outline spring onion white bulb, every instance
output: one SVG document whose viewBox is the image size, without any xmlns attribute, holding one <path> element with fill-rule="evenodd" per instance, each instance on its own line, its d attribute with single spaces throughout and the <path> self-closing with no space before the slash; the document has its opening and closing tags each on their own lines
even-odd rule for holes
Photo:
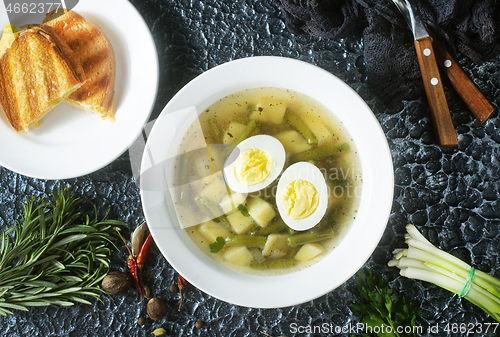
<svg viewBox="0 0 500 337">
<path fill-rule="evenodd" d="M 423 281 L 429 282 L 448 290 L 468 300 L 482 309 L 497 321 L 500 322 L 500 280 L 492 276 L 478 270 L 473 269 L 470 265 L 450 254 L 439 249 L 433 245 L 419 232 L 415 226 L 410 224 L 406 226 L 407 232 L 405 236 L 408 249 L 395 249 L 393 252 L 393 258 L 387 265 L 399 267 L 402 276 Z"/>
</svg>

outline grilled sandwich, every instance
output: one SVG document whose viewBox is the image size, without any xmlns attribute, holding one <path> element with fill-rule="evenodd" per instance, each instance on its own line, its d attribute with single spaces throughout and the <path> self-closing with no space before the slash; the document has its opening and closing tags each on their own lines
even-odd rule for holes
<svg viewBox="0 0 500 337">
<path fill-rule="evenodd" d="M 21 133 L 27 132 L 31 127 L 39 125 L 39 121 L 53 108 L 65 98 L 81 87 L 85 80 L 85 74 L 79 62 L 73 58 L 72 51 L 57 35 L 50 26 L 41 25 L 16 33 L 7 28 L 0 44 L 3 54 L 0 59 L 0 102 L 7 118 L 14 129 Z"/>
<path fill-rule="evenodd" d="M 114 119 L 114 90 L 116 74 L 116 66 L 114 50 L 109 40 L 99 28 L 74 11 L 61 10 L 63 9 L 49 13 L 43 23 L 48 25 L 66 42 L 82 65 L 85 74 L 88 79 L 85 84 L 66 99 L 67 102 L 91 112 L 99 113 L 104 119 Z"/>
</svg>

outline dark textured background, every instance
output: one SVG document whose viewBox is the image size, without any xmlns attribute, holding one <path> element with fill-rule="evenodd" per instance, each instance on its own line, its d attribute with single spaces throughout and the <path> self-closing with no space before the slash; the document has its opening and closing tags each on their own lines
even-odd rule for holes
<svg viewBox="0 0 500 337">
<path fill-rule="evenodd" d="M 152 30 L 158 53 L 160 65 L 160 84 L 152 118 L 156 117 L 171 97 L 191 79 L 217 65 L 234 59 L 258 55 L 275 55 L 296 58 L 324 68 L 350 85 L 368 103 L 381 124 L 388 139 L 394 161 L 396 183 L 393 209 L 387 229 L 378 247 L 366 265 L 384 276 L 397 291 L 407 296 L 423 309 L 420 323 L 425 329 L 430 325 L 495 322 L 480 309 L 436 286 L 399 277 L 397 268 L 385 267 L 394 248 L 404 246 L 403 237 L 407 222 L 415 224 L 430 241 L 484 271 L 500 277 L 499 245 L 500 207 L 500 121 L 496 113 L 483 125 L 476 122 L 448 83 L 446 90 L 460 142 L 460 147 L 443 149 L 435 145 L 425 98 L 407 102 L 400 111 L 390 111 L 373 93 L 366 80 L 363 56 L 363 42 L 359 37 L 331 40 L 292 35 L 286 28 L 279 7 L 271 0 L 222 1 L 218 0 L 131 0 Z M 34 309 L 0 319 L 0 336 L 150 336 L 154 328 L 165 327 L 168 336 L 266 336 L 317 336 L 321 335 L 291 333 L 290 325 L 320 325 L 324 323 L 342 327 L 359 322 L 348 307 L 357 299 L 351 292 L 353 279 L 332 292 L 313 301 L 289 308 L 264 310 L 243 308 L 219 301 L 190 286 L 183 311 L 177 313 L 178 295 L 169 293 L 168 288 L 177 275 L 154 247 L 145 270 L 147 282 L 154 295 L 164 298 L 170 309 L 163 320 L 140 327 L 135 323 L 140 315 L 145 316 L 145 303 L 140 303 L 134 290 L 113 299 L 104 296 L 91 306 L 79 305 L 67 308 L 51 307 Z M 21 203 L 27 195 L 47 196 L 56 187 L 66 185 L 75 188 L 78 195 L 98 201 L 102 215 L 111 207 L 110 217 L 127 221 L 133 228 L 143 220 L 139 192 L 134 180 L 128 152 L 109 165 L 90 175 L 63 181 L 45 181 L 22 176 L 0 167 L 0 228 L 4 229 L 21 217 Z M 458 55 L 459 62 L 495 106 L 500 106 L 500 57 L 478 65 Z M 124 249 L 112 256 L 114 269 L 125 270 L 126 253 Z M 202 329 L 193 328 L 196 320 L 207 322 Z"/>
</svg>

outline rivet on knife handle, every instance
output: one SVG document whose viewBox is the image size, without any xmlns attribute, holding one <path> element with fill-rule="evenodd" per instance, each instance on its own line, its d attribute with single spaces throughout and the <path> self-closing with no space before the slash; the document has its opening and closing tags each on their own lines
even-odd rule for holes
<svg viewBox="0 0 500 337">
<path fill-rule="evenodd" d="M 448 77 L 452 85 L 471 111 L 478 121 L 482 124 L 486 121 L 495 110 L 495 109 L 480 91 L 474 83 L 463 70 L 458 63 L 448 52 L 442 44 L 432 33 L 428 28 L 429 33 L 432 38 L 435 51 L 438 64 Z"/>
<path fill-rule="evenodd" d="M 442 84 L 430 37 L 428 36 L 423 38 L 417 39 L 414 42 L 420 66 L 426 93 L 428 100 L 438 144 L 442 146 L 457 146 L 458 142 L 457 135 L 452 120 Z"/>
</svg>

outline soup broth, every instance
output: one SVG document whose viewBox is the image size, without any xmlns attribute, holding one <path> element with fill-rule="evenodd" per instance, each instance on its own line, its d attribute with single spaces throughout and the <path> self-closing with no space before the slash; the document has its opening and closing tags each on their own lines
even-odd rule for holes
<svg viewBox="0 0 500 337">
<path fill-rule="evenodd" d="M 181 197 L 190 199 L 176 211 L 190 218 L 191 224 L 185 229 L 197 247 L 209 256 L 227 267 L 246 273 L 264 275 L 293 272 L 314 264 L 334 249 L 339 243 L 356 216 L 362 184 L 361 169 L 355 145 L 348 132 L 339 120 L 321 104 L 306 95 L 279 88 L 255 88 L 234 93 L 221 99 L 200 113 L 198 121 L 185 134 L 180 145 L 180 152 L 174 174 L 185 187 L 174 204 L 181 205 Z M 247 195 L 231 191 L 225 183 L 222 171 L 226 157 L 240 140 L 257 135 L 267 135 L 277 138 L 283 145 L 286 155 L 285 169 L 295 161 L 306 161 L 315 165 L 324 176 L 328 190 L 328 204 L 326 213 L 320 222 L 306 231 L 293 230 L 284 223 L 277 208 L 276 187 L 280 177 L 265 188 Z M 195 151 L 191 149 L 193 142 L 204 139 L 207 147 Z M 316 149 L 335 149 L 322 155 L 314 155 Z M 187 176 L 191 183 L 184 182 Z"/>
</svg>

